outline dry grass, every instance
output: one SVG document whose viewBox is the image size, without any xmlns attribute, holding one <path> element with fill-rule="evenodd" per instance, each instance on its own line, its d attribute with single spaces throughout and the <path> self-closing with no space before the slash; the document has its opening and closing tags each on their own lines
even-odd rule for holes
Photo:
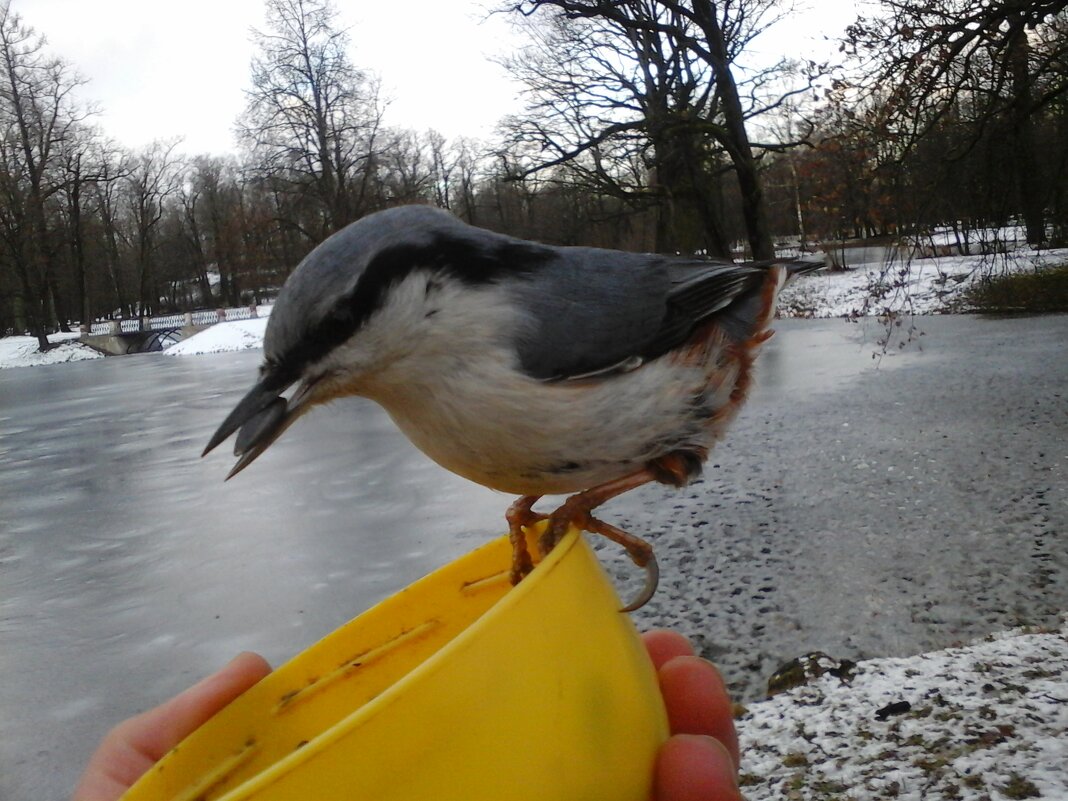
<svg viewBox="0 0 1068 801">
<path fill-rule="evenodd" d="M 989 313 L 1043 313 L 1068 311 L 1068 263 L 1032 272 L 990 278 L 979 282 L 969 291 L 967 302 L 976 310 Z"/>
</svg>

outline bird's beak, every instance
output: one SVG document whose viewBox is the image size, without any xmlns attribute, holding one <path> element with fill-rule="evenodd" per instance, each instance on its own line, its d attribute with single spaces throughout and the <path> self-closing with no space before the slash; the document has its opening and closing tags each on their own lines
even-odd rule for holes
<svg viewBox="0 0 1068 801">
<path fill-rule="evenodd" d="M 225 478 L 230 479 L 250 464 L 261 454 L 310 406 L 308 402 L 310 385 L 303 385 L 289 402 L 280 395 L 278 386 L 268 388 L 262 380 L 254 386 L 230 413 L 211 438 L 202 455 L 206 455 L 236 431 L 237 435 L 233 454 L 239 459 Z"/>
</svg>

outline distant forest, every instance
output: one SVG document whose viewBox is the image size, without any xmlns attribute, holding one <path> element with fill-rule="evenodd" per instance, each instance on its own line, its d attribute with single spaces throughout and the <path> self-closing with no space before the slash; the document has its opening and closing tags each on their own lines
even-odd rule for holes
<svg viewBox="0 0 1068 801">
<path fill-rule="evenodd" d="M 257 303 L 269 299 L 304 255 L 328 234 L 373 211 L 403 203 L 434 203 L 475 224 L 545 242 L 741 258 L 771 258 L 778 244 L 922 234 L 939 225 L 956 229 L 963 250 L 976 230 L 1018 223 L 1032 245 L 1068 243 L 1068 0 L 884 0 L 878 15 L 856 19 L 840 42 L 839 63 L 818 63 L 789 55 L 754 69 L 748 56 L 761 32 L 771 24 L 790 25 L 789 8 L 773 0 L 514 0 L 501 9 L 524 34 L 525 47 L 500 61 L 527 88 L 524 112 L 501 120 L 494 141 L 448 140 L 434 131 L 391 128 L 376 76 L 353 53 L 330 0 L 265 0 L 267 25 L 256 36 L 244 108 L 235 109 L 238 156 L 179 156 L 173 139 L 130 152 L 99 128 L 80 92 L 83 81 L 6 2 L 0 4 L 0 333 L 33 333 L 45 347 L 47 333 L 95 319 Z"/>
</svg>

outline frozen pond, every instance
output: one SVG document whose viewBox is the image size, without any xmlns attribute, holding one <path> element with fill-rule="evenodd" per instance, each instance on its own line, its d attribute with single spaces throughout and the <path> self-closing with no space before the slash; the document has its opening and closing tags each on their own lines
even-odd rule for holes
<svg viewBox="0 0 1068 801">
<path fill-rule="evenodd" d="M 176 692 L 246 648 L 261 652 L 276 665 L 385 595 L 503 530 L 503 512 L 510 499 L 451 476 L 417 453 L 374 405 L 356 401 L 337 404 L 305 418 L 241 476 L 222 483 L 231 462 L 224 448 L 201 461 L 199 453 L 210 434 L 253 379 L 259 352 L 183 358 L 157 354 L 0 372 L 0 800 L 64 798 L 97 740 L 113 723 Z M 814 648 L 849 657 L 915 653 L 1023 622 L 1046 622 L 1068 607 L 1068 496 L 1068 316 L 1018 319 L 925 318 L 921 347 L 873 361 L 873 329 L 836 321 L 782 321 L 763 358 L 761 383 L 728 439 L 712 456 L 703 483 L 676 495 L 655 486 L 614 502 L 604 516 L 654 540 L 662 563 L 662 591 L 637 617 L 642 626 L 670 624 L 696 636 L 739 690 L 752 695 L 777 663 Z"/>
</svg>

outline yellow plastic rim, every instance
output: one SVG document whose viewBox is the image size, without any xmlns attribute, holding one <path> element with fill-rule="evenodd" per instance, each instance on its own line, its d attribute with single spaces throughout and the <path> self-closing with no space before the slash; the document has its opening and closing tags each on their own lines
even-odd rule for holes
<svg viewBox="0 0 1068 801">
<path fill-rule="evenodd" d="M 356 799 L 433 799 L 437 801 L 535 801 L 600 799 L 645 801 L 649 797 L 656 751 L 667 736 L 666 717 L 651 664 L 607 577 L 582 537 L 572 530 L 518 587 L 508 583 L 512 547 L 504 536 L 430 574 L 347 623 L 272 673 L 170 752 L 124 796 L 124 801 L 336 801 Z"/>
</svg>

